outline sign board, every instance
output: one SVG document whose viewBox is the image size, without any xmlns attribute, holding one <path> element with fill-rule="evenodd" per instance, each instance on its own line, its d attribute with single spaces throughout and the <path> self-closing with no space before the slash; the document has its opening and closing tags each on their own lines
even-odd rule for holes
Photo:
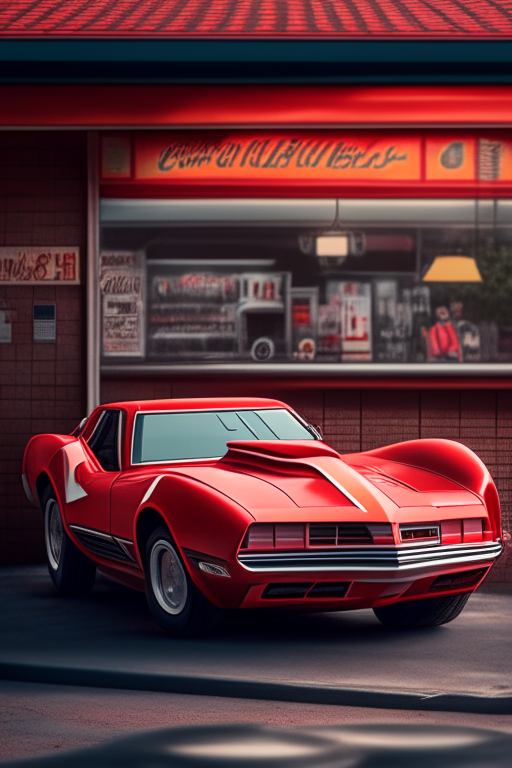
<svg viewBox="0 0 512 768">
<path fill-rule="evenodd" d="M 250 180 L 287 178 L 308 180 L 345 179 L 411 179 L 418 180 L 421 170 L 421 137 L 391 137 L 317 133 L 304 136 L 289 134 L 270 135 L 234 133 L 223 137 L 213 135 L 196 138 L 188 134 L 175 135 L 145 134 L 136 137 L 135 170 L 136 178 L 141 180 L 176 179 L 203 179 Z"/>
<path fill-rule="evenodd" d="M 125 183 L 150 183 L 275 182 L 359 183 L 400 182 L 432 183 L 439 182 L 512 182 L 512 141 L 509 136 L 495 134 L 441 133 L 359 132 L 317 131 L 306 132 L 244 131 L 222 132 L 135 132 L 131 134 L 103 134 L 101 146 L 101 176 L 104 181 Z"/>
<path fill-rule="evenodd" d="M 38 247 L 31 246 L 29 247 L 0 247 L 0 283 L 31 285 L 43 284 L 48 285 L 80 285 L 79 247 L 53 247 L 49 248 L 45 246 Z"/>
</svg>

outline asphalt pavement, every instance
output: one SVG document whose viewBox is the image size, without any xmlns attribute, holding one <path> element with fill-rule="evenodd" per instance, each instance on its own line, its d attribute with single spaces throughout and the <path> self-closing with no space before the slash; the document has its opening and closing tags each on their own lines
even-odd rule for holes
<svg viewBox="0 0 512 768">
<path fill-rule="evenodd" d="M 63 758 L 68 755 L 67 766 L 77 764 L 67 750 L 83 749 L 110 743 L 112 739 L 146 733 L 154 729 L 213 726 L 220 729 L 227 724 L 248 723 L 259 726 L 297 730 L 354 726 L 366 729 L 382 724 L 400 729 L 400 734 L 408 736 L 407 745 L 412 745 L 409 730 L 415 727 L 488 729 L 512 735 L 512 715 L 481 715 L 450 712 L 418 712 L 243 699 L 108 689 L 0 681 L 0 760 L 25 759 L 47 755 Z M 439 742 L 441 733 L 436 731 L 430 741 Z M 371 740 L 371 732 L 363 732 L 365 744 Z M 96 766 L 104 763 L 91 757 L 91 762 Z M 416 760 L 407 763 L 417 765 Z"/>
<path fill-rule="evenodd" d="M 300 615 L 233 611 L 214 634 L 200 638 L 177 639 L 164 634 L 154 622 L 143 597 L 100 576 L 91 594 L 84 598 L 64 598 L 55 591 L 44 565 L 0 569 L 0 609 L 3 627 L 0 636 L 0 677 L 29 682 L 59 683 L 222 696 L 409 709 L 441 709 L 506 714 L 512 711 L 512 679 L 509 672 L 512 630 L 511 585 L 485 584 L 472 597 L 460 617 L 447 626 L 410 631 L 389 630 L 381 625 L 370 610 Z"/>
</svg>

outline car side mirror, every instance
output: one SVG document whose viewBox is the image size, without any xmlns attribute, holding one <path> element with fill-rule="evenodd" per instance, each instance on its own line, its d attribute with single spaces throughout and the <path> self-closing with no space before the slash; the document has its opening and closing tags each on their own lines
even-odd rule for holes
<svg viewBox="0 0 512 768">
<path fill-rule="evenodd" d="M 317 434 L 322 441 L 324 440 L 323 430 L 322 429 L 319 425 L 310 423 L 310 425 Z"/>
</svg>

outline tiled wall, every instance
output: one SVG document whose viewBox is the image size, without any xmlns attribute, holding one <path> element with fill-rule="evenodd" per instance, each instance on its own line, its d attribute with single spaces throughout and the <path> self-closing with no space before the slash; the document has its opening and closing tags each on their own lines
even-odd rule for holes
<svg viewBox="0 0 512 768">
<path fill-rule="evenodd" d="M 85 307 L 84 262 L 82 268 L 82 286 L 36 287 L 0 284 L 0 310 L 10 310 L 12 314 L 12 343 L 0 343 L 0 562 L 33 562 L 44 558 L 41 512 L 28 504 L 21 488 L 21 464 L 24 447 L 32 435 L 42 432 L 70 432 L 85 413 L 85 331 L 84 327 Z M 83 263 L 86 255 L 87 175 L 86 136 L 82 133 L 44 132 L 0 133 L 0 246 L 79 246 Z M 57 343 L 33 343 L 32 304 L 56 302 Z"/>
</svg>

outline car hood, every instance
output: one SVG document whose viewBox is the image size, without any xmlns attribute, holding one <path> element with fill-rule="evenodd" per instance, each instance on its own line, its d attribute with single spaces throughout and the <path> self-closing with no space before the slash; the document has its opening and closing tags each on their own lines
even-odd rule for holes
<svg viewBox="0 0 512 768">
<path fill-rule="evenodd" d="M 230 497 L 247 510 L 258 521 L 305 520 L 318 519 L 319 513 L 324 520 L 361 520 L 388 521 L 402 518 L 396 513 L 405 507 L 425 508 L 425 513 L 445 506 L 448 518 L 457 514 L 456 507 L 481 505 L 481 500 L 474 494 L 448 479 L 427 471 L 361 454 L 341 455 L 322 442 L 308 441 L 234 441 L 229 443 L 226 455 L 214 465 L 178 470 Z"/>
</svg>

